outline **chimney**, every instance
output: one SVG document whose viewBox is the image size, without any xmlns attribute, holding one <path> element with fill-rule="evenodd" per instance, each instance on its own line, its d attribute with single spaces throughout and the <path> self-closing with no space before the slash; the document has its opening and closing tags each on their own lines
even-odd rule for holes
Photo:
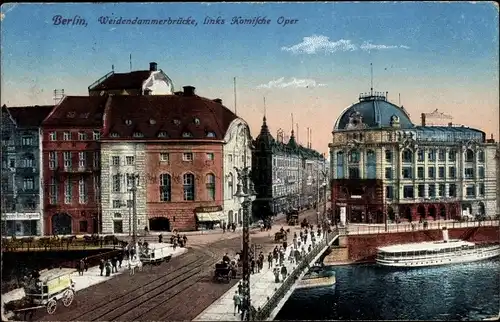
<svg viewBox="0 0 500 322">
<path fill-rule="evenodd" d="M 222 104 L 222 99 L 218 98 L 212 100 L 217 103 Z"/>
<path fill-rule="evenodd" d="M 195 94 L 195 87 L 191 86 L 185 86 L 183 87 L 184 91 L 184 96 L 194 96 Z"/>
<path fill-rule="evenodd" d="M 452 121 L 451 123 L 450 121 L 448 124 L 448 127 L 452 127 L 453 125 Z"/>
<path fill-rule="evenodd" d="M 421 113 L 421 126 L 426 126 L 426 117 L 425 113 Z"/>
<path fill-rule="evenodd" d="M 177 91 L 173 93 L 175 94 L 173 95 L 179 96 L 183 96 L 183 92 L 181 91 Z"/>
<path fill-rule="evenodd" d="M 144 95 L 151 95 L 151 91 L 152 93 L 151 89 L 145 89 L 144 91 Z"/>
<path fill-rule="evenodd" d="M 155 62 L 150 62 L 150 66 L 149 70 L 152 71 L 157 71 L 157 63 Z"/>
</svg>

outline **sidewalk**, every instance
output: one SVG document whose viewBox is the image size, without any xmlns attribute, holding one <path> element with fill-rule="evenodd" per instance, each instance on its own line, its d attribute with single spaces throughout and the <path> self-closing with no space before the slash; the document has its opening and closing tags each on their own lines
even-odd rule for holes
<svg viewBox="0 0 500 322">
<path fill-rule="evenodd" d="M 263 270 L 259 273 L 257 273 L 250 276 L 251 303 L 256 309 L 263 308 L 266 303 L 280 286 L 284 282 L 280 273 L 280 282 L 276 284 L 273 269 L 277 264 L 273 261 L 272 269 L 268 269 L 267 254 L 264 255 L 266 256 Z M 241 321 L 241 314 L 234 314 L 234 306 L 233 297 L 238 288 L 238 284 L 236 284 L 220 298 L 196 317 L 193 321 Z M 289 239 L 284 262 L 289 275 L 298 264 L 291 264 L 288 259 L 293 243 Z M 300 226 L 292 228 L 290 236 L 293 240 L 293 231 L 300 231 Z M 310 235 L 305 246 L 307 256 L 307 247 L 312 244 Z M 321 236 L 316 239 L 317 242 L 325 237 L 323 233 Z M 270 232 L 263 232 L 259 234 L 267 234 Z"/>
<path fill-rule="evenodd" d="M 118 272 L 113 273 L 109 276 L 101 276 L 99 267 L 97 266 L 89 267 L 88 271 L 81 275 L 80 276 L 75 268 L 75 272 L 70 275 L 75 284 L 75 291 L 77 292 L 81 290 L 106 281 L 111 279 L 117 275 L 128 272 L 128 261 L 124 260 L 122 263 L 122 268 L 118 268 Z M 2 316 L 4 316 L 4 304 L 16 300 L 22 299 L 25 295 L 24 288 L 19 288 L 12 291 L 2 294 L 2 302 L 1 304 Z M 180 256 L 181 254 L 186 253 L 189 249 L 177 247 L 174 251 L 172 246 L 168 243 L 169 253 L 174 257 Z M 153 249 L 160 245 L 165 246 L 166 244 L 153 243 L 148 246 Z M 7 313 L 6 317 L 9 317 Z"/>
</svg>

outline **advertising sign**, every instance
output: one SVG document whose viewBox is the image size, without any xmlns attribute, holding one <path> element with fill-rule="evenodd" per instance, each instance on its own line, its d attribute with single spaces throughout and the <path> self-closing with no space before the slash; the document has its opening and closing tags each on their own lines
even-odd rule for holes
<svg viewBox="0 0 500 322">
<path fill-rule="evenodd" d="M 4 220 L 10 221 L 17 220 L 38 220 L 42 219 L 40 213 L 4 213 L 1 215 L 1 219 Z"/>
<path fill-rule="evenodd" d="M 346 207 L 340 207 L 340 224 L 341 226 L 345 226 L 346 222 Z"/>
</svg>

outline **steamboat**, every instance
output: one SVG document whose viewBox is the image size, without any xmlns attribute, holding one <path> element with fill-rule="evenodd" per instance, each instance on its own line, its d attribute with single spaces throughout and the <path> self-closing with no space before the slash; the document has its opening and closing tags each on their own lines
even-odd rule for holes
<svg viewBox="0 0 500 322">
<path fill-rule="evenodd" d="M 298 283 L 296 289 L 304 289 L 320 287 L 333 287 L 336 282 L 336 278 L 335 271 L 327 270 L 322 266 L 316 265 L 311 267 L 307 273 L 304 276 Z"/>
</svg>

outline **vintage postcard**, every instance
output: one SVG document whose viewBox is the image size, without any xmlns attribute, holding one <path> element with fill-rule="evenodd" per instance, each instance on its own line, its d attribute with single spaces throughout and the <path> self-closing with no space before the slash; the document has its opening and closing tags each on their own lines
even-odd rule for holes
<svg viewBox="0 0 500 322">
<path fill-rule="evenodd" d="M 174 2 L 170 3 L 6 3 L 1 6 L 1 144 L 2 321 L 119 321 L 382 320 L 472 320 L 499 319 L 500 283 L 499 8 L 496 2 L 390 2 L 260 3 Z"/>
</svg>

